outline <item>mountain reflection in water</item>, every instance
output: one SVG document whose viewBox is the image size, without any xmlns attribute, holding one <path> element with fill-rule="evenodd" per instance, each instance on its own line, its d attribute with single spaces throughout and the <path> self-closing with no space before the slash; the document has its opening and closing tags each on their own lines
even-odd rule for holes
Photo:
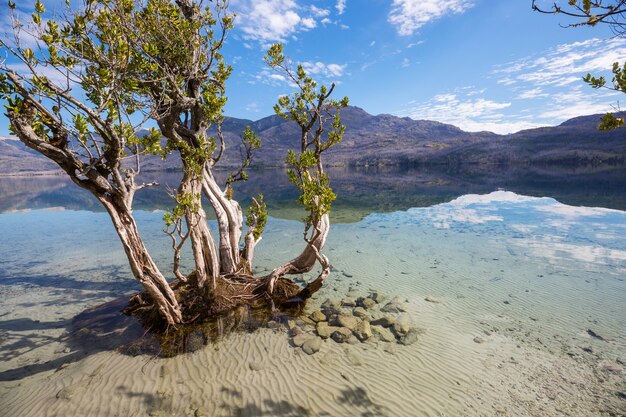
<svg viewBox="0 0 626 417">
<path fill-rule="evenodd" d="M 349 223 L 358 221 L 370 213 L 380 213 L 404 210 L 413 207 L 424 207 L 449 201 L 459 196 L 470 193 L 481 194 L 500 189 L 506 189 L 520 194 L 539 197 L 550 196 L 565 204 L 577 206 L 594 206 L 626 210 L 626 168 L 595 167 L 492 167 L 466 166 L 452 169 L 414 168 L 409 169 L 368 167 L 354 168 L 328 168 L 332 186 L 338 196 L 333 208 L 332 221 L 336 223 Z M 99 203 L 87 192 L 80 189 L 64 176 L 36 177 L 0 177 L 0 212 L 56 208 L 73 210 L 104 211 Z M 251 170 L 249 181 L 236 184 L 235 194 L 245 209 L 253 196 L 263 192 L 272 218 L 301 219 L 302 211 L 295 203 L 297 192 L 281 169 Z M 150 172 L 143 174 L 143 181 L 158 181 L 160 186 L 138 192 L 135 199 L 135 209 L 149 211 L 169 209 L 174 203 L 169 193 L 177 186 L 180 176 L 179 172 Z M 229 172 L 220 172 L 223 181 Z"/>
</svg>

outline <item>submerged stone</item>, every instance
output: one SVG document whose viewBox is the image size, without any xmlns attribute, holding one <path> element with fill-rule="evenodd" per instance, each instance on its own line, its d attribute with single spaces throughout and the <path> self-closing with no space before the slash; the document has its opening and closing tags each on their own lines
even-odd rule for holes
<svg viewBox="0 0 626 417">
<path fill-rule="evenodd" d="M 295 322 L 301 326 L 305 326 L 307 325 L 311 326 L 315 326 L 315 321 L 314 321 L 309 318 L 305 316 L 302 316 L 298 318 L 299 319 Z"/>
<path fill-rule="evenodd" d="M 353 331 L 354 335 L 362 342 L 368 339 L 372 336 L 372 331 L 370 325 L 370 323 L 366 321 L 361 321 L 356 327 Z"/>
<path fill-rule="evenodd" d="M 415 328 L 411 328 L 406 334 L 398 338 L 398 343 L 402 344 L 403 345 L 411 345 L 418 341 L 418 337 L 421 332 Z"/>
<path fill-rule="evenodd" d="M 341 304 L 342 306 L 347 307 L 352 307 L 356 306 L 356 302 L 354 298 L 348 297 L 346 297 L 342 299 Z"/>
<path fill-rule="evenodd" d="M 442 303 L 442 300 L 439 299 L 431 296 L 427 296 L 426 298 L 425 296 L 425 301 L 436 304 L 438 304 Z"/>
<path fill-rule="evenodd" d="M 298 334 L 292 338 L 292 341 L 293 345 L 297 347 L 301 347 L 307 340 L 313 337 L 315 337 L 309 334 Z"/>
<path fill-rule="evenodd" d="M 338 327 L 329 325 L 328 322 L 318 322 L 316 327 L 316 331 L 318 335 L 324 339 L 326 339 L 330 337 L 334 331 L 335 331 L 340 328 Z"/>
<path fill-rule="evenodd" d="M 478 344 L 482 344 L 485 343 L 485 339 L 481 338 L 483 337 L 477 336 L 473 339 L 474 342 Z"/>
<path fill-rule="evenodd" d="M 396 320 L 394 317 L 390 316 L 383 316 L 383 317 L 372 320 L 371 323 L 373 325 L 385 327 L 389 327 L 393 325 L 394 324 Z"/>
<path fill-rule="evenodd" d="M 357 327 L 362 320 L 357 317 L 351 315 L 347 315 L 343 314 L 336 317 L 332 324 L 341 327 L 345 327 L 352 331 Z"/>
<path fill-rule="evenodd" d="M 311 355 L 319 351 L 321 347 L 322 339 L 319 337 L 314 336 L 308 339 L 304 342 L 302 346 L 302 350 L 309 355 Z"/>
<path fill-rule="evenodd" d="M 316 323 L 322 321 L 326 321 L 327 317 L 326 316 L 322 311 L 318 310 L 314 312 L 308 317 L 313 321 L 316 322 Z"/>
<path fill-rule="evenodd" d="M 335 299 L 328 299 L 321 305 L 321 309 L 325 312 L 328 312 L 333 313 L 339 311 L 341 308 L 341 303 L 339 300 Z"/>
<path fill-rule="evenodd" d="M 362 307 L 355 307 L 352 312 L 354 316 L 367 321 L 371 320 L 371 315 Z"/>
<path fill-rule="evenodd" d="M 371 327 L 372 333 L 373 335 L 379 339 L 384 342 L 393 342 L 396 340 L 394 334 L 388 329 L 384 327 L 380 326 L 373 326 Z"/>
<path fill-rule="evenodd" d="M 391 301 L 381 308 L 382 313 L 383 312 L 392 313 L 398 313 L 405 312 L 406 310 L 401 304 L 395 301 Z"/>
<path fill-rule="evenodd" d="M 335 342 L 339 343 L 343 343 L 347 341 L 351 336 L 352 338 L 352 331 L 349 329 L 344 327 L 340 327 L 332 333 L 331 337 Z"/>
<path fill-rule="evenodd" d="M 203 408 L 202 406 L 197 409 L 196 409 L 194 413 L 194 417 L 209 417 L 210 415 L 209 411 L 204 407 Z"/>
<path fill-rule="evenodd" d="M 391 327 L 394 334 L 399 337 L 406 335 L 411 329 L 411 325 L 410 318 L 405 315 L 400 315 L 395 322 Z"/>
<path fill-rule="evenodd" d="M 361 298 L 358 303 L 358 305 L 368 310 L 374 308 L 377 304 L 373 299 L 369 298 Z"/>
<path fill-rule="evenodd" d="M 377 303 L 381 303 L 387 298 L 379 292 L 375 291 L 371 292 L 371 293 L 369 297 Z"/>
</svg>

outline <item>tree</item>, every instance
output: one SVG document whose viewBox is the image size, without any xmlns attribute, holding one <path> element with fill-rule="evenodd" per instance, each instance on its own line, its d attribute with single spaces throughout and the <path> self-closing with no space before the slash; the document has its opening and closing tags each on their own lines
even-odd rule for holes
<svg viewBox="0 0 626 417">
<path fill-rule="evenodd" d="M 152 321 L 173 325 L 199 320 L 243 303 L 279 302 L 297 295 L 304 299 L 319 289 L 330 271 L 330 263 L 322 251 L 328 233 L 330 204 L 335 198 L 322 165 L 322 153 L 341 141 L 345 127 L 340 123 L 340 109 L 347 106 L 347 97 L 338 102 L 329 98 L 335 87 L 318 86 L 299 65 L 294 71 L 279 45 L 269 48 L 266 64 L 290 77 L 299 90 L 291 96 L 282 97 L 275 108 L 277 114 L 301 126 L 300 150 L 288 154 L 289 178 L 300 190 L 299 203 L 307 210 L 302 253 L 264 277 L 252 277 L 254 249 L 264 230 L 268 215 L 261 195 L 254 199 L 246 215 L 247 232 L 242 237 L 244 218 L 240 204 L 234 199 L 234 185 L 248 177 L 246 170 L 261 140 L 248 128 L 242 133 L 243 157 L 241 168 L 230 175 L 222 187 L 213 172 L 227 149 L 221 130 L 225 100 L 225 82 L 232 72 L 220 52 L 227 34 L 233 28 L 233 16 L 227 12 L 227 0 L 215 0 L 209 7 L 192 0 L 84 0 L 80 10 L 72 9 L 68 1 L 65 17 L 44 20 L 45 6 L 37 0 L 30 25 L 18 21 L 11 1 L 13 37 L 0 40 L 0 45 L 27 70 L 21 73 L 5 61 L 0 67 L 0 97 L 6 100 L 11 129 L 24 144 L 56 162 L 77 185 L 91 192 L 105 207 L 117 231 L 135 278 L 144 286 L 144 293 L 134 297 L 128 310 Z M 133 196 L 140 189 L 154 185 L 137 182 L 143 154 L 151 153 L 166 157 L 172 152 L 180 155 L 183 175 L 175 196 L 176 206 L 164 215 L 165 231 L 172 240 L 175 280 L 170 284 L 151 258 L 141 238 L 132 213 Z M 318 278 L 302 290 L 283 276 L 312 270 L 318 262 L 323 270 Z M 180 252 L 187 241 L 191 247 L 195 267 L 188 275 L 180 271 Z M 217 243 L 208 227 L 204 207 L 207 200 L 216 214 L 219 235 Z M 159 126 L 146 136 L 135 133 L 150 119 Z M 211 126 L 217 133 L 213 137 L 206 133 Z M 35 47 L 23 43 L 34 39 Z"/>
<path fill-rule="evenodd" d="M 549 8 L 543 8 L 537 5 L 537 0 L 532 0 L 532 9 L 538 12 L 546 14 L 558 14 L 566 16 L 575 22 L 566 24 L 565 27 L 595 26 L 599 24 L 608 25 L 616 36 L 626 38 L 626 0 L 599 1 L 585 0 L 567 0 L 567 6 L 561 6 L 555 3 Z M 588 73 L 582 80 L 595 89 L 605 88 L 626 93 L 626 62 L 622 65 L 616 61 L 612 67 L 613 78 L 609 84 L 604 76 L 596 77 Z M 616 117 L 613 113 L 608 113 L 603 116 L 598 129 L 605 130 L 615 129 L 624 125 L 624 117 Z"/>
</svg>

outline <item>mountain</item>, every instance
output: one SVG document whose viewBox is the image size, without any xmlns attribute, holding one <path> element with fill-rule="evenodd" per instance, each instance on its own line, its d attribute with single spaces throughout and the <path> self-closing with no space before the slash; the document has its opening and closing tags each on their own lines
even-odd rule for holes
<svg viewBox="0 0 626 417">
<path fill-rule="evenodd" d="M 466 132 L 452 125 L 426 120 L 414 120 L 407 117 L 402 118 L 387 114 L 371 115 L 360 108 L 352 106 L 342 110 L 342 121 L 346 126 L 346 132 L 342 143 L 330 149 L 326 157 L 326 165 L 333 166 L 460 165 L 473 164 L 481 165 L 504 164 L 558 164 L 571 165 L 602 164 L 624 164 L 626 152 L 626 132 L 622 129 L 606 132 L 596 130 L 600 115 L 584 116 L 571 119 L 557 126 L 526 130 L 508 135 L 499 135 L 489 132 Z M 255 121 L 226 117 L 222 128 L 228 150 L 223 157 L 222 166 L 232 167 L 239 163 L 240 134 L 248 124 L 262 139 L 262 147 L 255 155 L 253 164 L 258 167 L 279 166 L 283 163 L 287 150 L 297 146 L 300 134 L 298 126 L 277 116 L 271 116 Z M 55 171 L 54 164 L 29 150 L 18 141 L 0 138 L 0 174 L 25 174 Z M 180 162 L 175 156 L 163 161 L 159 157 L 145 156 L 142 163 L 142 171 L 177 170 Z"/>
<path fill-rule="evenodd" d="M 60 170 L 55 163 L 27 147 L 21 142 L 15 138 L 9 137 L 0 137 L 0 175 L 5 174 L 38 175 L 60 172 Z"/>
</svg>

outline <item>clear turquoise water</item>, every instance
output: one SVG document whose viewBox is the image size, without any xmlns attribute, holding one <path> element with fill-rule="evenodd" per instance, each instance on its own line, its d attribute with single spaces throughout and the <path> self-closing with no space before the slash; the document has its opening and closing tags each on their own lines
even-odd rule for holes
<svg viewBox="0 0 626 417">
<path fill-rule="evenodd" d="M 415 322 L 426 312 L 423 301 L 426 296 L 438 299 L 444 307 L 442 320 L 476 334 L 494 334 L 551 354 L 579 357 L 591 349 L 595 360 L 624 363 L 626 356 L 626 211 L 563 204 L 550 197 L 532 197 L 510 192 L 496 191 L 462 195 L 437 204 L 386 212 L 360 212 L 358 221 L 351 217 L 349 207 L 343 207 L 337 215 L 352 222 L 333 224 L 326 251 L 333 265 L 333 272 L 319 298 L 340 298 L 355 288 L 362 292 L 373 289 L 405 298 L 416 308 Z M 0 367 L 0 380 L 10 380 L 17 368 L 32 369 L 32 354 L 60 336 L 52 331 L 66 328 L 74 317 L 83 310 L 141 289 L 132 279 L 116 235 L 105 212 L 59 209 L 9 211 L 0 215 L 0 356 L 5 362 Z M 271 217 L 256 255 L 256 270 L 262 272 L 290 258 L 301 244 L 301 224 L 297 221 Z M 135 214 L 144 239 L 161 269 L 169 272 L 171 265 L 168 239 L 162 232 L 162 212 L 137 210 Z M 608 339 L 603 341 L 591 337 L 589 330 Z"/>
</svg>

